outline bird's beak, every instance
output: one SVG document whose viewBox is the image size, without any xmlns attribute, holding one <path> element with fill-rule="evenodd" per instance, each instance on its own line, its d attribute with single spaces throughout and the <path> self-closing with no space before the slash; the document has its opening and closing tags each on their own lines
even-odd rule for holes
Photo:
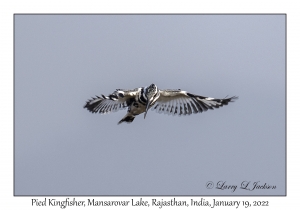
<svg viewBox="0 0 300 210">
<path fill-rule="evenodd" d="M 147 112 L 149 108 L 150 102 L 151 101 L 147 100 L 146 110 L 144 116 L 144 120 L 146 118 Z"/>
</svg>

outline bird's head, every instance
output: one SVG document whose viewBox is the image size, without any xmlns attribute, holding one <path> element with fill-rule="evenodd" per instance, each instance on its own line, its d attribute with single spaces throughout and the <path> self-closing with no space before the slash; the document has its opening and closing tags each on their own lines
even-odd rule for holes
<svg viewBox="0 0 300 210">
<path fill-rule="evenodd" d="M 159 91 L 156 85 L 155 84 L 151 84 L 151 85 L 145 88 L 145 92 L 146 100 L 147 100 L 146 103 L 146 110 L 145 112 L 144 117 L 145 119 L 148 109 L 155 103 L 159 96 Z"/>
</svg>

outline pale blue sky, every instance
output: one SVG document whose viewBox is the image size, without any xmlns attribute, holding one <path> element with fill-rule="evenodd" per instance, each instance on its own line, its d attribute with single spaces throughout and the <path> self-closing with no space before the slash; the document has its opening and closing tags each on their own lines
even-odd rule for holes
<svg viewBox="0 0 300 210">
<path fill-rule="evenodd" d="M 285 195 L 285 15 L 15 15 L 15 195 Z M 108 94 L 119 88 L 135 88 L 154 83 L 160 88 L 181 89 L 196 94 L 218 98 L 235 95 L 239 96 L 239 100 L 224 107 L 213 111 L 186 117 L 174 117 L 150 111 L 145 121 L 140 115 L 130 124 L 116 124 L 125 114 L 126 110 L 106 115 L 92 114 L 83 109 L 84 102 L 93 95 Z M 233 193 L 227 190 L 208 189 L 204 186 L 209 181 L 216 183 L 222 180 L 229 184 L 239 186 L 245 180 L 276 185 L 276 190 L 263 190 L 247 191 L 239 189 Z"/>
</svg>

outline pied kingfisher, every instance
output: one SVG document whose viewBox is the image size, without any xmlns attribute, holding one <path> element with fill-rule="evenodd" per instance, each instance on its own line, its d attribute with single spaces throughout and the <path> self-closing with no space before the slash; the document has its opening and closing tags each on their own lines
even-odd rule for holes
<svg viewBox="0 0 300 210">
<path fill-rule="evenodd" d="M 87 101 L 84 107 L 94 114 L 98 112 L 102 114 L 118 111 L 120 109 L 128 108 L 127 114 L 120 120 L 118 124 L 124 122 L 131 123 L 138 114 L 145 113 L 144 117 L 145 119 L 149 108 L 151 108 L 159 113 L 165 113 L 175 115 L 189 115 L 193 113 L 200 113 L 209 109 L 218 108 L 228 104 L 228 102 L 232 102 L 239 97 L 234 96 L 229 98 L 219 99 L 201 96 L 189 93 L 180 89 L 174 90 L 166 89 L 168 90 L 159 90 L 155 84 L 151 84 L 150 86 L 138 88 L 131 90 L 117 89 L 111 94 L 107 96 L 102 95 L 102 97 L 97 96 Z"/>
</svg>

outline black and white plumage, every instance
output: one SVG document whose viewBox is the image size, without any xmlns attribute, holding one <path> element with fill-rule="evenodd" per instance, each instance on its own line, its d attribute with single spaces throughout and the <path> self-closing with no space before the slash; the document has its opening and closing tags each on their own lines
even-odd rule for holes
<svg viewBox="0 0 300 210">
<path fill-rule="evenodd" d="M 159 90 L 155 84 L 151 84 L 150 86 L 138 88 L 131 90 L 118 89 L 111 94 L 107 96 L 102 95 L 102 97 L 97 96 L 87 101 L 84 107 L 93 113 L 99 113 L 103 114 L 117 111 L 121 109 L 128 108 L 127 114 L 120 120 L 118 124 L 124 122 L 131 123 L 137 115 L 144 113 L 144 119 L 148 111 L 151 108 L 159 113 L 162 113 L 176 115 L 187 115 L 200 113 L 209 109 L 213 110 L 234 101 L 239 97 L 234 96 L 229 98 L 218 99 L 196 95 L 179 89 L 175 90 Z"/>
</svg>

